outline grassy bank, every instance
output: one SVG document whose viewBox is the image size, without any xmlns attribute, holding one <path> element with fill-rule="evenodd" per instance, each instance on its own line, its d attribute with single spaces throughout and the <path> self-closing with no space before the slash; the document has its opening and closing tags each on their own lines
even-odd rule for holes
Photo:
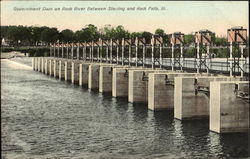
<svg viewBox="0 0 250 159">
<path fill-rule="evenodd" d="M 39 48 L 23 47 L 1 47 L 1 56 L 2 58 L 2 54 L 7 53 L 14 52 L 18 52 L 23 54 L 27 54 L 30 57 L 48 56 L 49 56 L 49 50 L 50 52 L 49 48 Z"/>
</svg>

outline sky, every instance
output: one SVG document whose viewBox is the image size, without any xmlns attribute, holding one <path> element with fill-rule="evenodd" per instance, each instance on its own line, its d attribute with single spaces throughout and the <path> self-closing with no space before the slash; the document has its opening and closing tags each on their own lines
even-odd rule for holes
<svg viewBox="0 0 250 159">
<path fill-rule="evenodd" d="M 57 27 L 60 31 L 64 29 L 70 29 L 74 31 L 82 29 L 86 24 L 94 24 L 99 28 L 110 23 L 113 26 L 123 25 L 125 29 L 131 32 L 138 31 L 146 31 L 153 32 L 158 28 L 164 29 L 166 33 L 181 32 L 185 33 L 185 34 L 197 31 L 201 29 L 207 29 L 213 31 L 219 36 L 226 36 L 227 29 L 236 26 L 242 26 L 247 29 L 249 25 L 248 20 L 249 11 L 248 6 L 248 1 L 10 1 L 1 1 L 1 25 L 13 25 L 36 26 L 42 26 Z M 88 7 L 105 8 L 107 9 L 103 11 L 93 11 L 87 10 Z M 129 7 L 141 8 L 146 7 L 146 10 L 126 10 Z M 119 10 L 108 10 L 109 7 L 118 8 L 125 8 L 125 11 Z M 28 8 L 40 8 L 40 10 L 32 11 L 19 9 L 26 9 Z M 75 7 L 81 8 L 85 8 L 85 10 L 74 10 Z M 72 8 L 72 10 L 62 10 L 63 7 Z M 52 8 L 52 10 L 43 10 L 43 8 Z M 153 10 L 156 6 L 159 10 Z M 55 8 L 60 8 L 60 10 L 55 10 Z"/>
</svg>

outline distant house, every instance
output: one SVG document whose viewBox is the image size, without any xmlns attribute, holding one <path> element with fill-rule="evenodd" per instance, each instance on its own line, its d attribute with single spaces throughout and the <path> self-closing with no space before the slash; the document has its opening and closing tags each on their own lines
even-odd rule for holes
<svg viewBox="0 0 250 159">
<path fill-rule="evenodd" d="M 1 46 L 10 46 L 11 42 L 10 40 L 3 38 L 1 40 Z"/>
</svg>

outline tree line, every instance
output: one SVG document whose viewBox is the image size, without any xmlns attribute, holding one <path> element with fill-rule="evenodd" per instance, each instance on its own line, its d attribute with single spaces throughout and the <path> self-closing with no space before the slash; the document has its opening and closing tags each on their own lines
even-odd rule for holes
<svg viewBox="0 0 250 159">
<path fill-rule="evenodd" d="M 114 27 L 110 25 L 106 25 L 100 28 L 99 28 L 92 24 L 88 24 L 81 29 L 76 31 L 75 32 L 69 29 L 65 29 L 61 31 L 54 27 L 40 26 L 42 27 L 34 26 L 21 26 L 23 25 L 15 26 L 1 26 L 1 41 L 4 37 L 5 41 L 7 38 L 11 43 L 12 46 L 34 46 L 43 45 L 47 46 L 51 43 L 54 43 L 58 41 L 66 43 L 67 42 L 82 42 L 94 40 L 98 40 L 99 38 L 108 39 L 118 39 L 127 38 L 144 37 L 146 40 L 146 42 L 150 42 L 151 36 L 155 34 L 162 36 L 165 43 L 170 43 L 170 36 L 166 32 L 166 31 L 160 28 L 156 29 L 154 33 L 145 31 L 141 32 L 130 32 L 121 25 Z M 226 46 L 228 45 L 226 37 L 218 37 L 213 34 L 212 36 L 214 45 L 219 46 Z M 186 34 L 184 37 L 184 42 L 186 46 L 194 44 L 195 39 L 194 35 L 190 34 Z"/>
</svg>

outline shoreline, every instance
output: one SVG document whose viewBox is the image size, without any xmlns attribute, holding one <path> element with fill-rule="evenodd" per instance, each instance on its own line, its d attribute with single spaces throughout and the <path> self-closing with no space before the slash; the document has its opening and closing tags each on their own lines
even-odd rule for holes
<svg viewBox="0 0 250 159">
<path fill-rule="evenodd" d="M 28 57 L 28 54 L 26 54 L 26 56 L 25 55 L 25 54 L 20 52 L 14 51 L 12 52 L 1 52 L 0 60 L 1 59 L 9 59 L 19 57 L 24 57 Z"/>
</svg>

